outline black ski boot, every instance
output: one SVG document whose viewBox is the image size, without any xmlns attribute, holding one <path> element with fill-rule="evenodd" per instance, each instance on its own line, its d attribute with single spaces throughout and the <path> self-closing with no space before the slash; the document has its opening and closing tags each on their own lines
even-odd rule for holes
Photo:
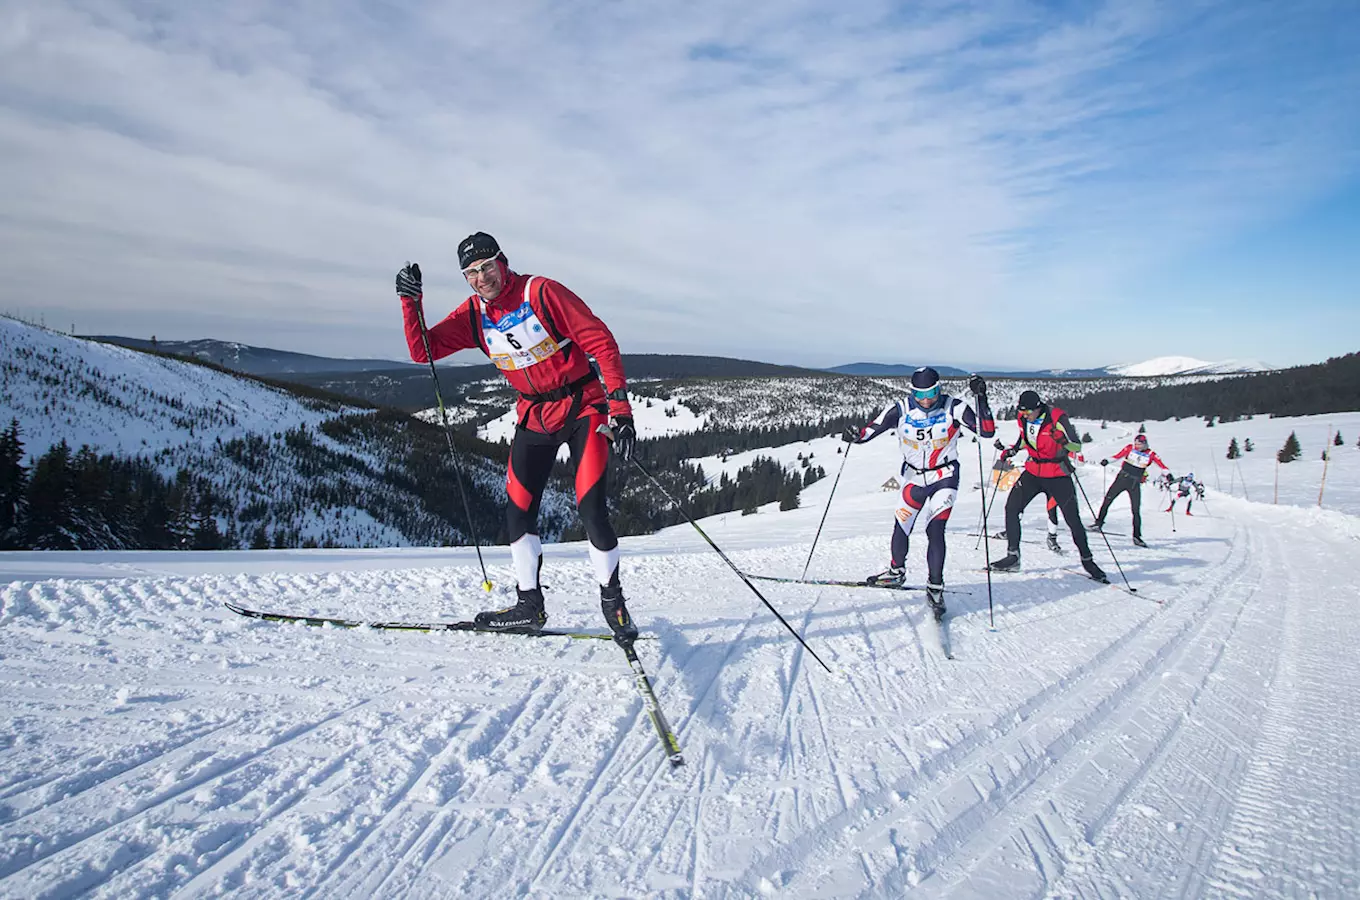
<svg viewBox="0 0 1360 900">
<path fill-rule="evenodd" d="M 547 620 L 541 588 L 523 589 L 517 588 L 518 602 L 513 606 L 499 610 L 485 611 L 477 614 L 473 620 L 479 628 L 496 629 L 526 629 L 536 631 L 543 627 Z"/>
<path fill-rule="evenodd" d="M 900 587 L 905 581 L 905 566 L 891 565 L 882 572 L 866 577 L 866 584 L 896 587 Z"/>
<path fill-rule="evenodd" d="M 1010 550 L 1007 556 L 992 563 L 989 567 L 991 571 L 1000 572 L 1018 572 L 1020 569 L 1020 558 L 1018 550 Z"/>
<path fill-rule="evenodd" d="M 1148 546 L 1144 540 L 1139 536 L 1133 536 L 1132 542 L 1136 547 L 1145 548 Z"/>
<path fill-rule="evenodd" d="M 1104 571 L 1094 562 L 1093 557 L 1082 557 L 1081 563 L 1087 574 L 1094 580 L 1099 582 L 1108 584 L 1109 580 Z"/>
<path fill-rule="evenodd" d="M 1102 531 L 1104 526 L 1104 522 L 1098 519 L 1091 523 L 1088 527 L 1089 530 L 1098 531 Z"/>
<path fill-rule="evenodd" d="M 933 615 L 936 622 L 942 622 L 946 614 L 946 608 L 943 597 L 943 593 L 944 589 L 942 584 L 932 584 L 928 583 L 926 592 L 928 601 Z"/>
<path fill-rule="evenodd" d="M 1056 554 L 1062 555 L 1064 552 L 1059 544 L 1058 539 L 1056 534 L 1049 534 L 1047 537 L 1046 545 L 1049 550 Z"/>
<path fill-rule="evenodd" d="M 601 611 L 614 635 L 614 639 L 621 647 L 630 648 L 638 636 L 638 630 L 625 605 L 625 599 L 620 585 L 615 581 L 609 585 L 601 586 Z"/>
</svg>

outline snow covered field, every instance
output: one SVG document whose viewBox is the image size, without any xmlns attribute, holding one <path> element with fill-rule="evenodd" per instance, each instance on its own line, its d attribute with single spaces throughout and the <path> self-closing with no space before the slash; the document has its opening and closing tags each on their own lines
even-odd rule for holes
<svg viewBox="0 0 1360 900">
<path fill-rule="evenodd" d="M 638 645 L 689 765 L 669 770 L 618 649 L 604 642 L 307 628 L 239 619 L 220 606 L 228 598 L 269 610 L 381 619 L 465 618 L 487 602 L 472 550 L 0 554 L 0 692 L 0 897 L 902 897 L 1351 897 L 1360 895 L 1360 673 L 1351 662 L 1360 650 L 1360 414 L 1222 425 L 1147 423 L 1152 445 L 1179 474 L 1192 468 L 1211 491 L 1192 517 L 1158 515 L 1160 494 L 1144 490 L 1147 550 L 1109 538 L 1140 599 L 1065 571 L 1077 560 L 1025 543 L 1023 574 L 995 577 L 992 630 L 982 549 L 970 535 L 979 513 L 976 445 L 962 444 L 965 487 L 951 525 L 948 586 L 956 661 L 945 661 L 931 645 L 921 594 L 762 583 L 763 591 L 834 670 L 819 667 L 688 525 L 624 542 L 623 581 L 637 619 L 660 639 Z M 851 450 L 809 575 L 856 578 L 883 565 L 895 497 L 878 487 L 896 468 L 896 447 L 886 438 Z M 829 477 L 805 490 L 801 510 L 713 517 L 703 527 L 746 570 L 799 574 L 842 459 L 829 439 L 810 445 Z M 598 604 L 581 545 L 545 547 L 550 624 L 598 627 Z M 1097 439 L 1081 477 L 1092 502 L 1099 503 L 1100 457 L 1120 448 L 1137 426 L 1077 422 Z M 1347 440 L 1333 455 L 1323 510 L 1315 508 L 1322 431 L 1330 424 Z M 1281 506 L 1270 506 L 1275 452 L 1295 429 L 1304 458 L 1281 469 Z M 1232 497 L 1223 452 L 1233 434 L 1258 445 L 1242 462 Z M 503 547 L 486 551 L 499 599 L 512 578 Z M 908 580 L 924 580 L 923 546 L 914 541 Z M 1027 518 L 1027 539 L 1042 534 L 1039 502 Z M 1128 521 L 1122 499 L 1109 518 L 1112 531 Z M 1096 558 L 1119 580 L 1102 540 Z M 1217 452 L 1222 491 L 1216 491 L 1210 450 Z"/>
<path fill-rule="evenodd" d="M 641 435 L 654 438 L 669 435 L 690 433 L 705 428 L 706 417 L 695 413 L 692 409 L 681 402 L 652 397 L 629 390 L 629 399 L 633 410 L 635 425 Z M 489 422 L 478 430 L 479 437 L 490 442 L 502 441 L 507 443 L 512 440 L 518 420 L 518 412 L 512 408 L 503 415 Z M 564 444 L 558 456 L 564 460 L 569 459 L 569 449 Z M 668 415 L 668 410 L 674 414 Z"/>
</svg>

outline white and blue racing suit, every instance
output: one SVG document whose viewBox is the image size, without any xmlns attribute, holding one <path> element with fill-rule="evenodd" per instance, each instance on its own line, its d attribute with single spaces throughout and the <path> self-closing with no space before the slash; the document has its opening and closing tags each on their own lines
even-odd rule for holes
<svg viewBox="0 0 1360 900">
<path fill-rule="evenodd" d="M 977 413 L 962 400 L 942 393 L 929 408 L 921 407 L 913 397 L 909 396 L 887 407 L 871 422 L 860 430 L 857 442 L 863 443 L 891 430 L 896 430 L 902 455 L 902 504 L 896 512 L 891 547 L 891 563 L 895 568 L 904 565 L 909 548 L 909 536 L 917 520 L 923 518 L 927 521 L 929 585 L 943 585 L 943 569 L 946 553 L 944 529 L 957 497 L 960 475 L 957 441 L 963 427 L 985 438 L 994 436 L 995 424 L 985 394 L 978 397 Z"/>
</svg>

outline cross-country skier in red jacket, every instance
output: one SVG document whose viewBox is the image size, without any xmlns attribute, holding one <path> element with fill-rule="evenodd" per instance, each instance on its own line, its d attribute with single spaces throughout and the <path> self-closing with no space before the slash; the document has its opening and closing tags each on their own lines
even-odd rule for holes
<svg viewBox="0 0 1360 900">
<path fill-rule="evenodd" d="M 1106 494 L 1099 512 L 1091 527 L 1096 530 L 1103 529 L 1106 516 L 1113 501 L 1123 492 L 1128 493 L 1132 511 L 1132 538 L 1135 546 L 1147 547 L 1141 536 L 1141 484 L 1147 479 L 1147 471 L 1153 463 L 1165 470 L 1168 468 L 1154 451 L 1150 449 L 1145 434 L 1135 435 L 1133 442 L 1114 454 L 1111 458 L 1125 460 Z"/>
<path fill-rule="evenodd" d="M 1036 494 L 1043 493 L 1056 500 L 1079 551 L 1083 568 L 1095 580 L 1108 583 L 1108 578 L 1093 559 L 1076 502 L 1076 492 L 1071 475 L 1074 470 L 1068 457 L 1080 454 L 1081 446 L 1077 434 L 1063 410 L 1044 403 L 1036 392 L 1028 390 L 1021 393 L 1017 406 L 1020 435 L 1015 444 L 1003 453 L 1009 457 L 1024 448 L 1028 453 L 1024 472 L 1009 494 L 1005 509 L 1008 555 L 990 566 L 995 571 L 1018 571 L 1020 566 L 1021 513 Z"/>
<path fill-rule="evenodd" d="M 518 602 L 512 607 L 477 614 L 477 624 L 491 628 L 541 628 L 547 619 L 539 578 L 542 559 L 537 523 L 540 502 L 561 443 L 569 444 L 574 469 L 577 505 L 589 542 L 589 552 L 601 590 L 601 610 L 619 643 L 630 644 L 638 636 L 620 585 L 618 540 L 606 513 L 606 474 L 609 445 L 605 433 L 611 433 L 615 453 L 630 460 L 636 437 L 619 350 L 611 332 L 575 293 L 550 278 L 515 273 L 493 236 L 478 231 L 458 245 L 459 267 L 475 293 L 444 319 L 427 329 L 431 355 L 436 359 L 473 347 L 486 353 L 520 396 L 507 476 L 507 528 L 518 584 Z M 418 312 L 423 297 L 419 265 L 408 264 L 396 277 L 411 359 L 428 362 Z M 605 387 L 591 365 L 588 355 L 597 360 Z"/>
</svg>

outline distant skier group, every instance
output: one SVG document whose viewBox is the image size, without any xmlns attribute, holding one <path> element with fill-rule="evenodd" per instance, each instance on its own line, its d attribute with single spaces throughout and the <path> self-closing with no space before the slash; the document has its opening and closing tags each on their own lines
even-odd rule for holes
<svg viewBox="0 0 1360 900">
<path fill-rule="evenodd" d="M 617 642 L 630 651 L 639 633 L 627 607 L 619 577 L 618 539 L 609 519 L 605 500 L 608 448 L 625 461 L 632 459 L 636 435 L 620 353 L 611 331 L 574 292 L 552 279 L 514 272 L 493 236 L 479 231 L 458 244 L 459 266 L 473 293 L 445 319 L 427 328 L 424 318 L 422 272 L 410 262 L 395 277 L 411 359 L 429 363 L 463 349 L 481 349 L 518 392 L 517 421 L 508 464 L 506 525 L 517 582 L 515 604 L 476 615 L 477 627 L 493 630 L 537 630 L 548 620 L 539 575 L 543 559 L 538 530 L 539 508 L 560 446 L 568 445 L 574 469 L 577 506 L 588 538 L 588 552 L 600 587 L 601 611 Z M 908 395 L 886 407 L 864 427 L 846 429 L 843 440 L 857 445 L 894 432 L 901 450 L 901 503 L 894 514 L 888 567 L 867 579 L 867 584 L 902 586 L 911 535 L 920 521 L 927 537 L 927 600 L 937 621 L 944 619 L 945 529 L 961 486 L 958 438 L 964 428 L 985 439 L 995 435 L 985 379 L 975 374 L 967 380 L 977 408 L 942 391 L 938 370 L 925 366 L 912 374 Z M 1100 582 L 1109 580 L 1093 558 L 1077 506 L 1073 459 L 1080 460 L 1082 445 L 1066 413 L 1029 389 L 1019 395 L 1017 418 L 1020 435 L 1009 448 L 997 442 L 1003 467 L 1024 450 L 1024 470 L 1010 490 L 1005 507 L 1007 554 L 989 567 L 998 573 L 1020 570 L 1021 514 L 1039 493 L 1047 497 L 1050 549 L 1057 550 L 1057 512 L 1062 511 L 1086 574 Z M 1127 492 L 1133 510 L 1133 542 L 1141 547 L 1140 488 L 1152 463 L 1166 468 L 1141 435 L 1112 458 L 1124 461 L 1091 527 L 1101 530 L 1112 501 Z M 1171 505 L 1180 497 L 1204 496 L 1192 475 L 1177 483 Z"/>
</svg>

